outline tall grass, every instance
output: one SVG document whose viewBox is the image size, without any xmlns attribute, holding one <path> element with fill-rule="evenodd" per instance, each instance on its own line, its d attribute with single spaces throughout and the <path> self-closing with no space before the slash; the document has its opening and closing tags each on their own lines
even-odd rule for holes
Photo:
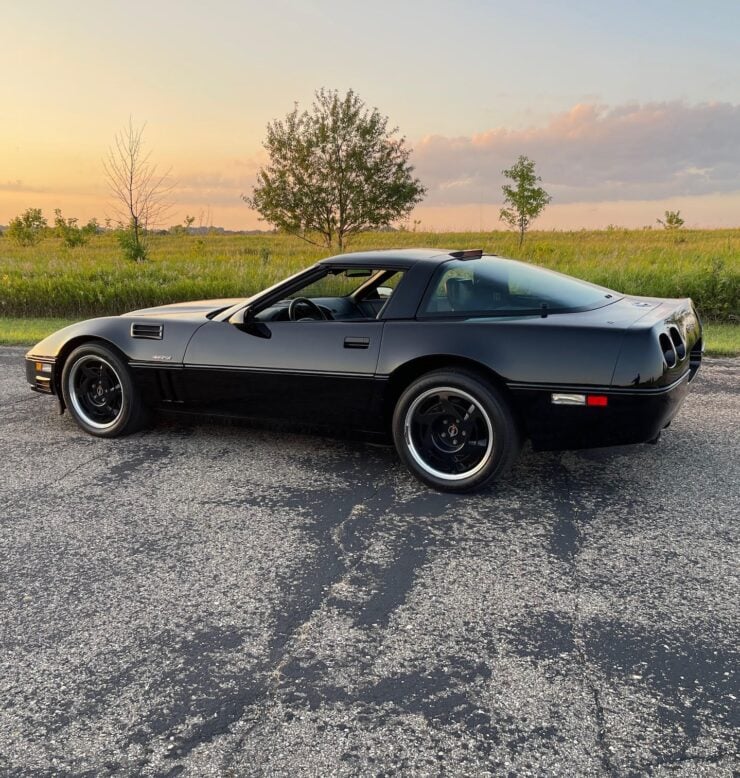
<svg viewBox="0 0 740 778">
<path fill-rule="evenodd" d="M 0 317 L 59 317 L 80 318 L 121 313 L 127 310 L 182 300 L 224 297 L 245 297 L 332 253 L 284 235 L 250 236 L 152 236 L 150 261 L 138 264 L 123 259 L 112 234 L 94 237 L 86 246 L 70 249 L 51 237 L 36 247 L 19 247 L 6 238 L 0 238 Z M 470 233 L 367 233 L 357 237 L 349 250 L 415 247 L 477 248 L 549 267 L 630 294 L 665 297 L 692 297 L 705 318 L 728 321 L 740 316 L 740 230 L 688 231 L 613 230 L 568 232 L 532 232 L 520 251 L 515 234 L 504 232 Z"/>
</svg>

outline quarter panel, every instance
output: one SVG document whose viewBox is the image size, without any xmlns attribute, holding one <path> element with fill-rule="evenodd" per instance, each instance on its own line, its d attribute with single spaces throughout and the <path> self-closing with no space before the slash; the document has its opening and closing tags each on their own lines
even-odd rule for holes
<svg viewBox="0 0 740 778">
<path fill-rule="evenodd" d="M 576 316 L 588 318 L 587 314 L 579 315 L 558 316 L 505 319 L 395 321 L 387 323 L 378 365 L 378 376 L 388 376 L 404 364 L 420 357 L 447 354 L 477 361 L 494 371 L 506 382 L 586 385 L 603 386 L 610 383 L 624 332 L 620 327 L 572 322 Z"/>
<path fill-rule="evenodd" d="M 613 382 L 615 386 L 653 387 L 670 385 L 690 369 L 691 354 L 696 347 L 701 348 L 702 331 L 701 324 L 689 298 L 680 300 L 666 300 L 632 326 L 628 331 L 616 365 Z M 662 335 L 669 334 L 673 327 L 681 335 L 685 348 L 684 357 L 678 358 L 672 367 L 665 362 L 659 339 Z"/>
</svg>

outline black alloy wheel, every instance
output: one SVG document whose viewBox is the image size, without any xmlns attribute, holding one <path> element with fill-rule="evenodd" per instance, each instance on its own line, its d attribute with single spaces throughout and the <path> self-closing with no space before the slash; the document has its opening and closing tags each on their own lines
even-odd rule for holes
<svg viewBox="0 0 740 778">
<path fill-rule="evenodd" d="M 88 433 L 102 437 L 113 437 L 131 432 L 138 428 L 143 421 L 144 409 L 127 365 L 113 350 L 98 344 L 85 344 L 74 350 L 65 361 L 62 377 L 62 390 L 65 404 L 78 425 Z"/>
<path fill-rule="evenodd" d="M 463 492 L 479 488 L 508 470 L 515 460 L 521 445 L 520 433 L 510 408 L 501 394 L 481 377 L 463 370 L 442 370 L 424 375 L 409 386 L 399 399 L 394 413 L 393 426 L 394 439 L 400 456 L 409 469 L 421 480 L 433 487 L 444 491 Z"/>
</svg>

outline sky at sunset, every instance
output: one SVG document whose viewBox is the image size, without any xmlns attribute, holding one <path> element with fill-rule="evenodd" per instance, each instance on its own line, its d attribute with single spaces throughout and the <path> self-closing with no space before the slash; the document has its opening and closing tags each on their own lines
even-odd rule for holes
<svg viewBox="0 0 740 778">
<path fill-rule="evenodd" d="M 101 162 L 115 135 L 130 119 L 146 125 L 145 139 L 161 169 L 172 168 L 174 209 L 169 224 L 194 214 L 196 222 L 240 230 L 267 227 L 240 201 L 265 158 L 261 143 L 267 121 L 284 116 L 295 103 L 308 108 L 317 88 L 354 89 L 370 105 L 387 114 L 414 149 L 413 163 L 429 194 L 413 216 L 425 229 L 497 229 L 503 169 L 523 153 L 534 159 L 553 203 L 535 225 L 546 229 L 653 224 L 666 208 L 680 209 L 689 226 L 740 226 L 740 1 L 648 0 L 605 3 L 581 0 L 500 2 L 496 0 L 333 2 L 319 0 L 128 2 L 2 1 L 0 128 L 0 225 L 28 207 L 42 207 L 49 218 L 56 207 L 82 219 L 112 215 Z"/>
</svg>

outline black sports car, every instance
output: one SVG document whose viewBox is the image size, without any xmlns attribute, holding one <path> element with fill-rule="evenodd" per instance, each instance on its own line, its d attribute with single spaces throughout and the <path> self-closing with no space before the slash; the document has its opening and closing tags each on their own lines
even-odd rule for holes
<svg viewBox="0 0 740 778">
<path fill-rule="evenodd" d="M 82 429 L 96 436 L 111 437 L 134 431 L 152 408 L 295 422 L 319 428 L 349 428 L 371 435 L 392 436 L 402 460 L 418 478 L 438 489 L 460 492 L 476 488 L 500 475 L 514 462 L 524 438 L 530 438 L 535 449 L 565 449 L 655 441 L 677 412 L 701 363 L 702 328 L 691 299 L 671 300 L 628 296 L 525 263 L 472 251 L 402 250 L 355 253 L 329 258 L 250 298 L 204 301 L 162 306 L 74 324 L 44 339 L 27 353 L 27 377 L 34 391 L 56 395 Z"/>
</svg>

